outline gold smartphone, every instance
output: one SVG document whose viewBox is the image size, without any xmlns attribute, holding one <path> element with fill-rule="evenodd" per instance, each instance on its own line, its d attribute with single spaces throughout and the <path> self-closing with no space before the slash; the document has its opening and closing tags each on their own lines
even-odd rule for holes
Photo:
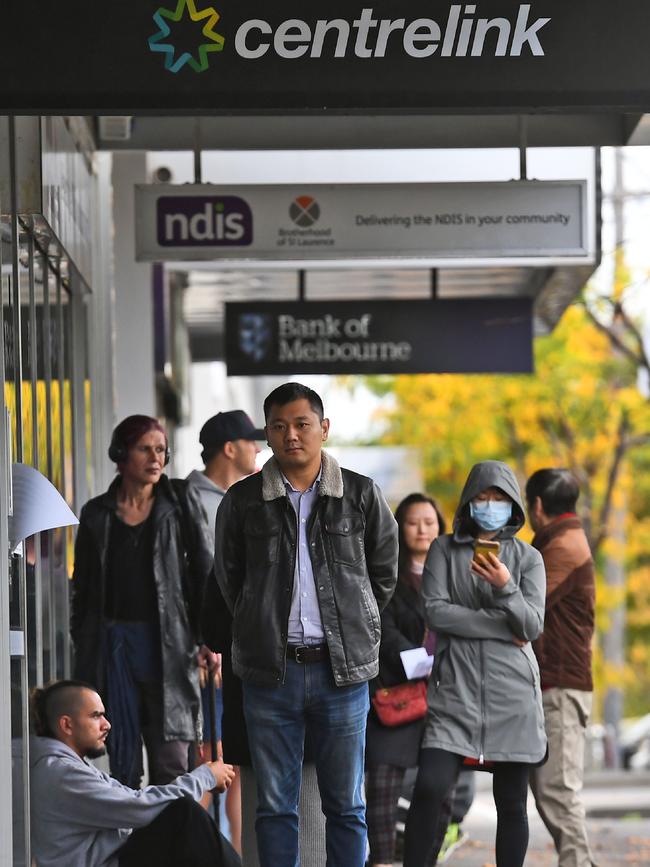
<svg viewBox="0 0 650 867">
<path fill-rule="evenodd" d="M 476 555 L 479 554 L 486 556 L 491 553 L 498 558 L 500 550 L 500 545 L 499 541 L 493 540 L 476 539 L 473 544 L 474 552 L 473 560 L 476 562 Z"/>
</svg>

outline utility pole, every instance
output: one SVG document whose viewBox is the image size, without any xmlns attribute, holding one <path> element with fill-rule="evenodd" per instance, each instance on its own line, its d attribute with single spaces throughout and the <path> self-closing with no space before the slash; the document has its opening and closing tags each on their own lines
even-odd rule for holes
<svg viewBox="0 0 650 867">
<path fill-rule="evenodd" d="M 625 662 L 626 602 L 624 556 L 626 541 L 627 498 L 620 493 L 614 499 L 609 521 L 608 536 L 611 552 L 605 556 L 604 575 L 605 583 L 614 601 L 613 606 L 608 612 L 609 627 L 602 637 L 602 648 L 606 671 L 623 671 Z M 623 712 L 624 694 L 619 684 L 609 684 L 605 693 L 603 705 L 603 720 L 606 732 L 606 766 L 614 768 L 620 767 L 619 733 Z M 620 267 L 622 258 L 621 253 L 625 239 L 624 216 L 624 158 L 622 148 L 615 148 L 615 179 L 613 200 L 616 256 L 612 291 L 614 295 L 617 278 L 616 268 Z M 617 328 L 615 321 L 611 328 Z"/>
</svg>

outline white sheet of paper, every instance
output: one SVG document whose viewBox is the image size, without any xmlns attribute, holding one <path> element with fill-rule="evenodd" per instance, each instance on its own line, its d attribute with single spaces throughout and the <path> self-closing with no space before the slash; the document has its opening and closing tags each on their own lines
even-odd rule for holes
<svg viewBox="0 0 650 867">
<path fill-rule="evenodd" d="M 22 657 L 25 655 L 24 648 L 24 632 L 20 630 L 10 630 L 10 657 Z"/>
<path fill-rule="evenodd" d="M 401 651 L 400 656 L 408 680 L 428 677 L 431 672 L 434 660 L 434 656 L 427 654 L 425 647 L 420 647 L 409 650 Z"/>
<path fill-rule="evenodd" d="M 9 517 L 9 533 L 10 549 L 13 554 L 21 541 L 37 532 L 53 528 L 79 524 L 78 520 L 59 492 L 45 476 L 31 466 L 15 462 L 12 466 L 13 515 Z"/>
</svg>

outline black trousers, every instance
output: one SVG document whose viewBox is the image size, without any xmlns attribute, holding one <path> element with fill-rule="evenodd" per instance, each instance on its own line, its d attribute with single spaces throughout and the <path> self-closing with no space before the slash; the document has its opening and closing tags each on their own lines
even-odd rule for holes
<svg viewBox="0 0 650 867">
<path fill-rule="evenodd" d="M 140 734 L 144 742 L 147 754 L 149 773 L 149 784 L 165 785 L 188 771 L 188 764 L 190 743 L 183 741 L 166 741 L 164 737 L 164 716 L 162 683 L 154 683 L 136 682 L 134 685 L 137 693 L 138 709 L 140 724 Z M 141 749 L 138 741 L 136 766 L 133 775 L 120 775 L 111 761 L 110 738 L 108 752 L 112 776 L 131 788 L 140 788 L 143 772 Z M 109 718 L 111 713 L 110 699 L 107 706 Z"/>
<path fill-rule="evenodd" d="M 437 748 L 425 748 L 420 751 L 418 775 L 405 829 L 404 867 L 426 867 L 432 854 L 430 829 L 437 825 L 443 804 L 457 780 L 462 764 L 461 756 Z M 493 792 L 497 814 L 496 859 L 497 867 L 523 867 L 528 844 L 529 832 L 526 806 L 529 772 L 529 764 L 498 762 L 493 768 Z"/>
<path fill-rule="evenodd" d="M 183 797 L 171 802 L 148 826 L 134 830 L 129 839 L 117 853 L 120 867 L 191 867 L 241 867 L 241 860 L 229 843 L 219 832 L 209 814 L 193 799 Z"/>
</svg>

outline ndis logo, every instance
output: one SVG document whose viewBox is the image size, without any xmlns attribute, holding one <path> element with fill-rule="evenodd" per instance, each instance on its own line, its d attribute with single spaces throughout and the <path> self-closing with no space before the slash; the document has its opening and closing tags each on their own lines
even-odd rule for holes
<svg viewBox="0 0 650 867">
<path fill-rule="evenodd" d="M 251 208 L 242 198 L 234 196 L 204 196 L 161 196 L 156 202 L 157 220 L 157 240 L 159 245 L 165 247 L 199 247 L 250 246 L 253 240 L 253 220 Z"/>
</svg>

